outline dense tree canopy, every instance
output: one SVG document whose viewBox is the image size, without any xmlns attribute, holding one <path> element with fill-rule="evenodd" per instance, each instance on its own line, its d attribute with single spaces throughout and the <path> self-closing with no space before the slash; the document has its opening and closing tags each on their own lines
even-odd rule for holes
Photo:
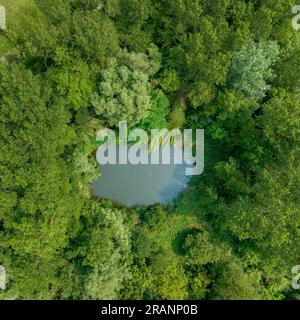
<svg viewBox="0 0 300 320">
<path fill-rule="evenodd" d="M 8 29 L 0 32 L 0 265 L 5 266 L 7 277 L 7 290 L 0 290 L 0 299 L 297 299 L 291 287 L 291 268 L 300 263 L 300 184 L 299 171 L 300 104 L 299 96 L 300 74 L 300 35 L 291 26 L 292 0 L 241 1 L 237 0 L 32 0 L 20 10 L 12 24 L 8 13 Z M 147 130 L 159 128 L 200 128 L 206 130 L 205 173 L 191 180 L 186 190 L 170 206 L 162 206 L 125 208 L 106 199 L 95 199 L 91 193 L 91 183 L 100 173 L 95 158 L 96 146 L 93 142 L 99 129 L 108 126 L 114 130 L 120 120 L 127 120 L 130 127 L 140 127 Z"/>
</svg>

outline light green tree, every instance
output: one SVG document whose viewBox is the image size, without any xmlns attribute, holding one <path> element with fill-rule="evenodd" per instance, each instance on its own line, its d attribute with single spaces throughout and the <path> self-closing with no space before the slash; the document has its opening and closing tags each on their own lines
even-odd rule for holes
<svg viewBox="0 0 300 320">
<path fill-rule="evenodd" d="M 279 53 L 279 48 L 276 42 L 269 41 L 267 42 L 261 42 L 257 44 L 252 42 L 242 47 L 242 48 L 233 58 L 229 71 L 228 82 L 229 86 L 235 89 L 240 90 L 246 95 L 254 99 L 258 100 L 262 99 L 269 88 L 268 81 L 273 80 L 274 74 L 272 68 L 277 60 Z"/>
<path fill-rule="evenodd" d="M 117 57 L 109 60 L 108 67 L 101 72 L 102 79 L 97 92 L 92 95 L 91 101 L 97 115 L 104 119 L 112 126 L 117 126 L 120 121 L 126 120 L 130 126 L 134 126 L 149 116 L 151 105 L 150 91 L 151 91 L 150 77 L 154 75 L 159 70 L 159 57 L 154 49 L 150 47 L 149 55 L 138 53 L 130 53 L 126 51 L 121 51 Z"/>
<path fill-rule="evenodd" d="M 83 297 L 87 299 L 118 299 L 121 290 L 123 286 L 123 282 L 130 276 L 130 233 L 124 221 L 123 212 L 115 209 L 107 209 L 99 208 L 96 204 L 91 206 L 92 216 L 89 220 L 90 229 L 85 231 L 87 242 L 87 246 L 81 247 L 80 253 L 85 256 L 83 264 L 92 271 L 84 278 L 85 284 Z"/>
</svg>

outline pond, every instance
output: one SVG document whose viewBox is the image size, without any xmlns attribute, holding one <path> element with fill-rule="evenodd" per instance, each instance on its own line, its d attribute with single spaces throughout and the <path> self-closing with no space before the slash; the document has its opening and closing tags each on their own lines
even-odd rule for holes
<svg viewBox="0 0 300 320">
<path fill-rule="evenodd" d="M 135 165 L 129 164 L 109 164 L 101 165 L 101 171 L 102 175 L 93 183 L 93 195 L 97 197 L 110 199 L 128 207 L 136 205 L 143 205 L 147 206 L 155 204 L 161 204 L 165 205 L 171 203 L 187 186 L 190 177 L 186 175 L 186 171 L 187 165 L 184 163 L 180 165 L 174 164 L 150 164 L 146 165 L 140 164 Z"/>
</svg>

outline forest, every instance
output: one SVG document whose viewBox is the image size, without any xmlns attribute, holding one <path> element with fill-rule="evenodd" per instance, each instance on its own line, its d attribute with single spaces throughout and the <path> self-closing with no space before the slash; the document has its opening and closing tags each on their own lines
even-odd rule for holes
<svg viewBox="0 0 300 320">
<path fill-rule="evenodd" d="M 300 295 L 291 285 L 293 267 L 300 264 L 300 33 L 292 27 L 294 0 L 1 0 L 7 12 L 7 30 L 0 30 L 0 265 L 5 267 L 7 280 L 6 289 L 0 291 L 0 299 L 77 300 L 298 300 Z M 186 189 L 170 205 L 136 206 L 128 208 L 108 199 L 95 198 L 91 193 L 91 183 L 100 175 L 95 155 L 95 135 L 100 128 L 109 127 L 115 129 L 121 120 L 126 120 L 131 128 L 199 128 L 205 130 L 205 172 L 192 178 Z"/>
</svg>

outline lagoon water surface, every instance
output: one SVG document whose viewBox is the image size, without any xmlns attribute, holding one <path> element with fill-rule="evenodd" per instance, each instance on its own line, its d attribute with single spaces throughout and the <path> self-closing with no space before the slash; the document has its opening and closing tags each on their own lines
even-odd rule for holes
<svg viewBox="0 0 300 320">
<path fill-rule="evenodd" d="M 135 165 L 129 164 L 106 164 L 101 166 L 101 175 L 93 184 L 93 195 L 102 198 L 107 198 L 129 207 L 136 205 L 141 205 L 166 204 L 170 203 L 174 199 L 185 189 L 189 180 L 189 176 L 186 176 L 186 170 L 187 166 L 185 163 L 181 165 L 173 164 L 150 164 L 146 165 L 142 164 Z"/>
</svg>

